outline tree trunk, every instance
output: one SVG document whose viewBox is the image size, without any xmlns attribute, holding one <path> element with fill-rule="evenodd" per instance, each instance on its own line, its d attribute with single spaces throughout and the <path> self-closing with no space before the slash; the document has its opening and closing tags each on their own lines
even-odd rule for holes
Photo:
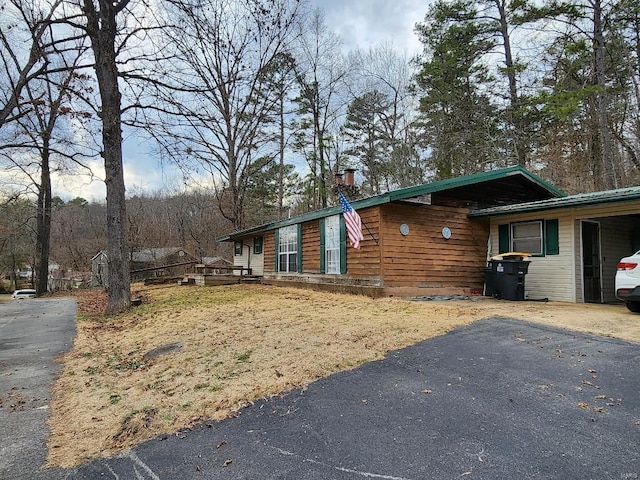
<svg viewBox="0 0 640 480">
<path fill-rule="evenodd" d="M 278 101 L 279 115 L 279 157 L 278 180 L 278 218 L 279 220 L 283 218 L 284 194 L 284 167 L 285 163 L 284 160 L 285 138 L 285 123 L 284 100 L 285 93 L 284 89 L 280 89 Z"/>
<path fill-rule="evenodd" d="M 16 248 L 15 243 L 15 235 L 13 232 L 10 236 L 11 260 L 10 280 L 12 281 L 13 285 L 13 290 L 18 290 L 18 279 L 17 268 L 18 270 L 17 264 L 15 248 Z"/>
<path fill-rule="evenodd" d="M 508 118 L 513 128 L 511 142 L 512 140 L 518 165 L 522 166 L 526 166 L 527 152 L 523 140 L 523 122 L 522 113 L 520 110 L 520 100 L 518 94 L 516 68 L 514 63 L 510 40 L 505 2 L 501 1 L 496 1 L 496 6 L 498 10 L 500 18 L 500 33 L 502 37 L 505 59 L 506 73 L 508 81 L 509 91 L 510 105 L 508 113 Z"/>
<path fill-rule="evenodd" d="M 319 85 L 317 81 L 314 84 L 314 123 L 318 138 L 318 146 L 319 166 L 320 170 L 319 175 L 319 186 L 320 204 L 321 208 L 327 208 L 326 171 L 325 147 L 324 140 L 325 131 L 324 126 L 320 124 L 320 108 Z"/>
<path fill-rule="evenodd" d="M 37 205 L 36 233 L 37 237 L 36 246 L 36 282 L 35 286 L 37 295 L 40 296 L 47 293 L 48 287 L 48 275 L 51 223 L 51 210 L 52 198 L 49 159 L 50 154 L 49 147 L 49 141 L 45 138 L 41 158 L 42 162 L 41 169 L 41 180 L 38 192 Z"/>
<path fill-rule="evenodd" d="M 602 9 L 601 0 L 594 0 L 594 35 L 593 33 L 595 63 L 596 83 L 598 88 L 597 97 L 597 104 L 598 126 L 601 148 L 601 160 L 604 186 L 607 189 L 613 189 L 616 185 L 613 169 L 611 141 L 608 123 L 608 115 L 607 110 L 608 106 L 606 86 L 605 57 L 605 43 L 602 24 Z"/>
<path fill-rule="evenodd" d="M 115 48 L 116 28 L 116 15 L 128 2 L 112 3 L 106 0 L 99 0 L 100 9 L 97 13 L 91 0 L 84 0 L 85 12 L 87 16 L 87 30 L 91 40 L 95 59 L 95 69 L 101 97 L 101 110 L 104 164 L 107 199 L 107 233 L 109 264 L 108 273 L 108 297 L 106 313 L 113 314 L 125 311 L 130 307 L 130 281 L 127 239 L 127 226 L 122 156 L 121 107 L 121 96 L 119 90 Z"/>
</svg>

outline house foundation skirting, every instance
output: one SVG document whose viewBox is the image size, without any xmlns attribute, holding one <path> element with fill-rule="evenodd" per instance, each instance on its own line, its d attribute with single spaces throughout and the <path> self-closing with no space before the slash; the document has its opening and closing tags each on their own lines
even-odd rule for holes
<svg viewBox="0 0 640 480">
<path fill-rule="evenodd" d="M 343 277 L 322 275 L 314 276 L 284 276 L 263 276 L 261 283 L 266 285 L 283 286 L 321 291 L 362 295 L 374 298 L 389 297 L 407 298 L 421 296 L 457 295 L 462 296 L 482 296 L 482 289 L 465 287 L 409 287 L 405 286 L 401 287 L 385 286 L 378 285 L 375 280 L 352 279 Z"/>
<path fill-rule="evenodd" d="M 392 287 L 388 286 L 384 288 L 384 296 L 389 297 L 409 298 L 414 297 L 419 297 L 423 296 L 427 297 L 434 296 L 463 296 L 467 297 L 474 296 L 482 296 L 483 292 L 482 289 L 463 287 Z"/>
<path fill-rule="evenodd" d="M 265 285 L 270 285 L 286 287 L 290 287 L 320 291 L 351 294 L 362 295 L 374 298 L 384 297 L 384 290 L 382 287 L 361 285 L 356 285 L 335 283 L 313 282 L 308 282 L 303 280 L 293 279 L 281 279 L 263 278 L 261 283 Z"/>
</svg>

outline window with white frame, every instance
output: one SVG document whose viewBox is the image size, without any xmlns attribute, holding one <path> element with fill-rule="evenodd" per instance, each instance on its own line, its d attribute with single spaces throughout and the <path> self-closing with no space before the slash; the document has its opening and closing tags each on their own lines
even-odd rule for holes
<svg viewBox="0 0 640 480">
<path fill-rule="evenodd" d="M 340 216 L 338 215 L 325 218 L 325 270 L 327 274 L 340 274 Z"/>
<path fill-rule="evenodd" d="M 542 221 L 534 221 L 530 222 L 515 223 L 511 224 L 511 250 L 515 252 L 526 252 L 535 255 L 541 255 L 544 253 L 543 246 L 543 226 Z"/>
<path fill-rule="evenodd" d="M 298 238 L 298 229 L 296 224 L 291 226 L 283 227 L 279 229 L 279 236 L 278 255 L 279 267 L 278 271 L 283 272 L 297 272 Z"/>
</svg>

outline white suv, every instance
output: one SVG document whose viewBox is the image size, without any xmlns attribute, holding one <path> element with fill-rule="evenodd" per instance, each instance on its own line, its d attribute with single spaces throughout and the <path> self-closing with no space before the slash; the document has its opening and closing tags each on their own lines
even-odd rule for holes
<svg viewBox="0 0 640 480">
<path fill-rule="evenodd" d="M 18 290 L 14 291 L 11 298 L 14 299 L 36 298 L 36 290 L 32 289 L 20 289 L 22 290 Z"/>
<path fill-rule="evenodd" d="M 615 280 L 615 293 L 617 298 L 623 301 L 631 312 L 640 313 L 640 251 L 628 257 L 622 258 L 618 264 Z"/>
</svg>

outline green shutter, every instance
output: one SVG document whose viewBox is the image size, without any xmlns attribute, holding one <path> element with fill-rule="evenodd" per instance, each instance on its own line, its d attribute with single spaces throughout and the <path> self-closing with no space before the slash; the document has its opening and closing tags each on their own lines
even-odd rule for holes
<svg viewBox="0 0 640 480">
<path fill-rule="evenodd" d="M 279 270 L 279 231 L 277 228 L 274 232 L 275 252 L 275 257 L 274 272 L 278 272 Z"/>
<path fill-rule="evenodd" d="M 545 220 L 545 253 L 548 255 L 559 255 L 559 224 L 558 219 L 553 219 L 551 220 Z"/>
<path fill-rule="evenodd" d="M 499 226 L 499 249 L 498 253 L 505 253 L 510 251 L 510 224 L 503 224 Z"/>
<path fill-rule="evenodd" d="M 325 219 L 321 218 L 319 221 L 320 239 L 320 273 L 326 273 L 326 267 L 325 236 Z"/>
<path fill-rule="evenodd" d="M 343 215 L 340 215 L 340 274 L 347 274 L 347 238 L 346 227 Z"/>
<path fill-rule="evenodd" d="M 300 273 L 302 272 L 302 224 L 297 224 L 297 272 Z"/>
</svg>

